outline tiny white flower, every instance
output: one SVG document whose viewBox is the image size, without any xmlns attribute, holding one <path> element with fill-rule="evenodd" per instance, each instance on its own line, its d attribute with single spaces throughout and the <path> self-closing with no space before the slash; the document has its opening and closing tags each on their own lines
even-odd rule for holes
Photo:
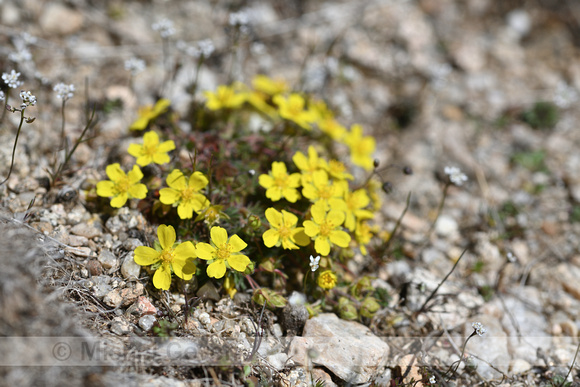
<svg viewBox="0 0 580 387">
<path fill-rule="evenodd" d="M 73 97 L 74 95 L 75 88 L 73 84 L 71 84 L 67 85 L 61 82 L 61 83 L 56 84 L 53 89 L 57 94 L 57 98 L 61 99 L 66 101 L 67 100 Z"/>
<path fill-rule="evenodd" d="M 0 101 L 4 101 L 5 100 L 5 96 L 4 92 L 0 90 Z"/>
<path fill-rule="evenodd" d="M 9 73 L 4 73 L 2 74 L 2 78 L 7 85 L 11 88 L 16 88 L 22 85 L 24 83 L 19 80 L 21 73 L 14 70 L 10 70 L 12 71 Z"/>
<path fill-rule="evenodd" d="M 229 24 L 232 26 L 244 26 L 248 24 L 249 22 L 249 17 L 247 12 L 243 11 L 238 11 L 240 12 L 231 13 L 229 16 Z"/>
<path fill-rule="evenodd" d="M 20 98 L 22 99 L 23 103 L 20 108 L 24 108 L 28 106 L 34 106 L 36 103 L 36 96 L 32 95 L 30 91 L 23 91 L 23 89 L 20 93 Z"/>
<path fill-rule="evenodd" d="M 29 50 L 25 48 L 21 48 L 21 49 L 15 52 L 11 52 L 8 57 L 9 59 L 10 60 L 17 63 L 21 63 L 30 61 L 32 59 L 32 55 Z"/>
<path fill-rule="evenodd" d="M 215 47 L 211 39 L 205 39 L 198 42 L 197 45 L 199 52 L 205 57 L 203 58 L 208 58 L 215 51 Z"/>
<path fill-rule="evenodd" d="M 167 38 L 175 34 L 176 30 L 175 30 L 173 21 L 170 20 L 166 18 L 163 19 L 157 22 L 152 25 L 152 29 L 158 32 L 162 38 Z"/>
<path fill-rule="evenodd" d="M 319 268 L 320 256 L 313 257 L 311 254 L 310 259 L 310 265 L 312 272 L 314 272 Z"/>
<path fill-rule="evenodd" d="M 133 76 L 134 76 L 140 73 L 145 69 L 146 65 L 144 60 L 138 58 L 132 57 L 124 62 L 124 66 L 125 70 L 130 71 Z"/>
<path fill-rule="evenodd" d="M 458 167 L 452 167 L 446 166 L 444 169 L 445 175 L 446 173 L 449 177 L 450 182 L 457 186 L 461 186 L 464 182 L 468 180 L 468 177 L 463 173 L 461 171 Z"/>
<path fill-rule="evenodd" d="M 435 376 L 431 376 L 429 380 L 430 385 L 431 384 L 435 384 L 436 383 L 436 379 Z"/>
<path fill-rule="evenodd" d="M 254 176 L 256 172 L 254 169 L 251 169 L 247 172 L 252 176 Z"/>
<path fill-rule="evenodd" d="M 516 257 L 512 252 L 508 252 L 506 256 L 507 256 L 507 258 L 510 263 L 514 263 L 517 262 L 517 258 Z"/>
<path fill-rule="evenodd" d="M 475 322 L 471 324 L 473 328 L 479 336 L 483 336 L 487 331 L 487 329 L 483 327 L 483 325 L 479 322 Z"/>
</svg>

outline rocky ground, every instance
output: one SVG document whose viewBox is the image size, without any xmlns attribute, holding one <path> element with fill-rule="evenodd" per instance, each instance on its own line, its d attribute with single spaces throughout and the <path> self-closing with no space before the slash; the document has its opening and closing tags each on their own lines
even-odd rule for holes
<svg viewBox="0 0 580 387">
<path fill-rule="evenodd" d="M 1 72 L 17 67 L 39 102 L 29 110 L 37 119 L 21 131 L 12 177 L 0 189 L 3 224 L 0 336 L 43 336 L 98 337 L 110 344 L 104 352 L 132 355 L 115 364 L 43 369 L 3 368 L 1 372 L 10 385 L 237 385 L 264 380 L 286 386 L 307 385 L 318 378 L 331 385 L 399 385 L 423 378 L 417 385 L 431 384 L 418 372 L 427 369 L 437 385 L 555 385 L 567 375 L 577 350 L 580 324 L 580 132 L 576 127 L 580 85 L 580 4 L 567 0 L 506 1 L 478 0 L 272 1 L 67 1 L 5 0 L 0 3 Z M 404 210 L 410 192 L 409 208 L 402 220 L 398 249 L 377 261 L 359 256 L 348 266 L 354 275 L 375 274 L 374 287 L 385 288 L 392 300 L 365 324 L 341 320 L 331 313 L 309 319 L 303 329 L 290 309 L 278 315 L 248 307 L 247 299 L 221 298 L 215 288 L 201 290 L 204 299 L 179 329 L 179 348 L 196 348 L 182 364 L 144 340 L 163 313 L 181 313 L 185 300 L 178 294 L 166 299 L 150 292 L 131 253 L 153 229 L 137 208 L 124 208 L 103 217 L 86 205 L 86 191 L 104 176 L 104 166 L 132 141 L 126 132 L 141 105 L 154 102 L 160 95 L 172 100 L 174 109 L 184 117 L 192 101 L 187 89 L 195 72 L 195 59 L 187 56 L 187 46 L 210 38 L 217 48 L 199 72 L 199 92 L 236 80 L 247 82 L 258 72 L 286 79 L 297 87 L 326 99 L 346 125 L 360 123 L 377 138 L 380 165 L 411 166 L 414 175 L 407 176 L 392 167 L 383 177 L 393 184 L 379 220 L 390 230 Z M 60 101 L 53 97 L 52 86 L 58 82 L 77 84 L 77 96 L 68 102 L 67 121 L 71 136 L 80 133 L 84 116 L 85 81 L 91 99 L 99 105 L 99 135 L 79 146 L 72 163 L 74 170 L 59 187 L 47 191 L 46 172 L 59 141 Z M 7 112 L 0 130 L 0 173 L 7 176 L 19 116 Z M 433 234 L 429 232 L 443 194 L 445 166 L 459 166 L 470 179 L 461 186 L 450 186 Z M 248 34 L 234 50 L 228 35 L 228 15 L 241 9 L 248 15 Z M 458 376 L 449 381 L 444 372 L 459 357 L 465 339 L 473 333 L 472 322 L 481 322 L 488 332 L 470 339 L 465 352 L 473 357 L 459 364 Z M 176 32 L 164 64 L 163 43 L 151 25 L 164 17 L 174 21 Z M 122 63 L 134 55 L 148 63 L 144 72 L 131 78 Z M 428 308 L 417 315 L 426 299 L 451 270 L 465 249 L 460 261 Z M 37 39 L 27 44 L 33 60 L 23 60 L 23 32 Z M 165 65 L 176 69 L 172 80 L 162 89 Z M 567 379 L 579 386 L 580 372 L 577 364 Z M 104 103 L 122 99 L 122 110 Z M 265 333 L 256 335 L 258 321 L 264 321 Z M 228 353 L 228 368 L 219 363 Z M 135 358 L 149 359 L 141 367 Z"/>
</svg>

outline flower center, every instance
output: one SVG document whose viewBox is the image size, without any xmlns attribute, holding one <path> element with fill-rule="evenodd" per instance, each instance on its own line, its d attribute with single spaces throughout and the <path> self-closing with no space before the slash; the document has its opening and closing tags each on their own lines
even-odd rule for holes
<svg viewBox="0 0 580 387">
<path fill-rule="evenodd" d="M 192 187 L 188 187 L 181 192 L 182 201 L 186 202 L 192 200 L 196 192 L 195 191 Z"/>
<path fill-rule="evenodd" d="M 324 237 L 328 237 L 330 233 L 334 228 L 333 224 L 329 222 L 325 221 L 320 225 L 320 235 Z"/>
<path fill-rule="evenodd" d="M 157 146 L 154 144 L 144 144 L 143 147 L 143 153 L 148 156 L 153 156 L 156 154 L 157 150 Z"/>
<path fill-rule="evenodd" d="M 225 243 L 217 249 L 217 259 L 223 260 L 227 260 L 231 254 L 232 247 L 231 247 L 229 243 Z"/>
<path fill-rule="evenodd" d="M 120 179 L 115 182 L 115 187 L 118 193 L 124 193 L 129 191 L 130 184 L 129 177 L 127 176 L 122 176 Z"/>
<path fill-rule="evenodd" d="M 326 200 L 332 197 L 333 191 L 333 186 L 331 185 L 329 186 L 323 187 L 319 192 L 319 197 Z"/>
<path fill-rule="evenodd" d="M 278 232 L 280 236 L 282 239 L 290 237 L 292 232 L 291 233 L 291 229 L 283 225 L 278 229 Z"/>
<path fill-rule="evenodd" d="M 287 181 L 288 175 L 286 174 L 280 174 L 274 178 L 275 182 L 274 181 L 275 186 L 282 188 L 285 188 L 287 185 Z"/>
<path fill-rule="evenodd" d="M 161 259 L 163 263 L 172 263 L 173 259 L 174 259 L 173 252 L 173 248 L 168 248 L 170 249 L 164 249 L 160 255 L 160 261 Z"/>
</svg>

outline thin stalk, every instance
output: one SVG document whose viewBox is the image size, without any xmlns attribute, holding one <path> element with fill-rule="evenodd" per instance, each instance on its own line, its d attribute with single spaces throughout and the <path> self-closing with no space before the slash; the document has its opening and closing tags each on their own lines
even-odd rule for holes
<svg viewBox="0 0 580 387">
<path fill-rule="evenodd" d="M 409 208 L 411 196 L 411 192 L 409 192 L 406 201 L 406 205 L 403 211 L 397 221 L 389 237 L 389 238 L 385 244 L 385 251 L 389 246 L 401 223 L 404 216 Z"/>
<path fill-rule="evenodd" d="M 10 169 L 9 170 L 8 175 L 1 183 L 0 181 L 0 185 L 2 185 L 8 180 L 11 175 L 13 169 L 15 156 L 15 151 L 19 137 L 23 123 L 25 118 L 24 115 L 25 109 L 21 109 L 21 117 L 19 125 L 14 143 L 12 153 Z"/>
<path fill-rule="evenodd" d="M 568 371 L 568 372 L 558 387 L 563 387 L 571 372 L 574 367 L 574 365 L 580 349 L 580 342 L 579 345 L 578 344 L 577 349 L 572 363 Z"/>
<path fill-rule="evenodd" d="M 455 269 L 467 250 L 467 247 L 461 254 L 460 256 L 455 263 L 452 268 L 438 285 L 436 288 L 429 296 L 422 305 L 420 309 L 416 312 L 414 313 L 414 317 L 416 317 L 423 312 L 424 312 L 430 300 L 435 296 L 439 289 L 448 278 Z"/>
</svg>

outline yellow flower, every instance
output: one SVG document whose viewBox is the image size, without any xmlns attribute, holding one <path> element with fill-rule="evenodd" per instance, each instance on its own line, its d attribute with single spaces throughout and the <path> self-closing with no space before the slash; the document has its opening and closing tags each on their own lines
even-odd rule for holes
<svg viewBox="0 0 580 387">
<path fill-rule="evenodd" d="M 335 274 L 330 270 L 326 270 L 326 271 L 321 272 L 318 278 L 317 282 L 319 286 L 323 289 L 328 290 L 332 289 L 336 286 L 337 280 L 337 278 Z"/>
<path fill-rule="evenodd" d="M 337 160 L 330 160 L 325 166 L 325 168 L 333 178 L 339 180 L 343 180 L 347 179 L 352 180 L 353 176 L 346 171 L 345 165 L 341 162 Z"/>
<path fill-rule="evenodd" d="M 228 215 L 222 211 L 224 205 L 212 205 L 207 198 L 202 207 L 198 215 L 195 220 L 196 221 L 202 220 L 211 227 L 215 222 L 216 223 L 222 218 L 229 219 Z"/>
<path fill-rule="evenodd" d="M 357 124 L 351 126 L 351 131 L 344 137 L 344 143 L 349 147 L 351 155 L 351 160 L 354 164 L 362 167 L 368 171 L 373 170 L 374 159 L 372 157 L 376 147 L 376 142 L 373 136 L 369 136 L 363 137 L 363 130 L 361 126 Z"/>
<path fill-rule="evenodd" d="M 297 245 L 304 246 L 308 245 L 310 241 L 308 237 L 304 233 L 304 227 L 295 227 L 299 219 L 293 214 L 284 210 L 280 212 L 273 208 L 268 208 L 265 212 L 266 218 L 270 224 L 271 228 L 264 233 L 263 236 L 264 244 L 268 247 L 278 246 L 281 244 L 284 249 L 300 249 Z"/>
<path fill-rule="evenodd" d="M 268 77 L 264 75 L 256 75 L 252 81 L 252 84 L 255 90 L 259 91 L 268 95 L 273 96 L 277 94 L 283 94 L 289 89 L 287 84 L 284 80 L 278 79 L 273 79 Z"/>
<path fill-rule="evenodd" d="M 157 266 L 153 279 L 153 283 L 156 288 L 166 290 L 170 288 L 172 271 L 180 278 L 186 280 L 190 280 L 196 271 L 196 266 L 192 258 L 196 258 L 196 253 L 194 245 L 189 241 L 180 244 L 174 247 L 176 239 L 176 234 L 173 226 L 160 225 L 157 230 L 160 248 L 158 250 L 144 246 L 137 247 L 134 252 L 134 261 L 141 266 L 145 266 L 152 265 Z"/>
<path fill-rule="evenodd" d="M 221 227 L 212 227 L 210 231 L 211 237 L 211 244 L 201 242 L 197 244 L 196 248 L 197 256 L 203 260 L 212 261 L 207 268 L 207 273 L 209 277 L 218 278 L 222 278 L 226 272 L 226 266 L 240 272 L 244 272 L 246 268 L 250 263 L 250 259 L 245 255 L 238 253 L 248 245 L 238 236 L 234 235 L 228 239 L 227 231 Z"/>
<path fill-rule="evenodd" d="M 110 205 L 115 208 L 119 208 L 123 206 L 127 200 L 132 198 L 143 199 L 146 197 L 147 189 L 145 185 L 138 182 L 144 177 L 138 165 L 134 165 L 132 170 L 125 174 L 117 162 L 106 167 L 106 173 L 110 180 L 106 181 L 101 181 L 97 183 L 97 195 L 103 197 L 112 197 Z"/>
<path fill-rule="evenodd" d="M 324 160 L 319 158 L 317 152 L 313 146 L 309 146 L 308 151 L 308 158 L 302 152 L 298 151 L 293 155 L 292 159 L 297 167 L 301 170 L 301 181 L 303 185 L 312 181 L 314 172 L 326 166 Z"/>
<path fill-rule="evenodd" d="M 357 220 L 370 219 L 374 216 L 371 211 L 363 209 L 369 205 L 370 201 L 365 189 L 359 189 L 353 192 L 349 191 L 345 180 L 343 182 L 343 187 L 345 187 L 344 196 L 344 200 L 338 201 L 337 202 L 331 201 L 331 207 L 345 211 L 345 219 L 344 226 L 351 231 L 355 230 Z"/>
<path fill-rule="evenodd" d="M 315 248 L 316 252 L 323 256 L 329 255 L 331 243 L 343 247 L 347 247 L 351 239 L 350 235 L 339 229 L 345 219 L 345 215 L 343 211 L 332 209 L 328 212 L 324 203 L 318 202 L 311 207 L 312 220 L 308 220 L 303 223 L 305 229 L 305 233 L 315 241 Z"/>
<path fill-rule="evenodd" d="M 380 195 L 382 191 L 382 185 L 379 181 L 371 179 L 367 185 L 368 192 L 372 203 L 372 207 L 374 211 L 379 211 L 382 207 L 382 199 Z"/>
<path fill-rule="evenodd" d="M 355 233 L 355 239 L 359 246 L 362 254 L 365 255 L 367 254 L 366 246 L 370 241 L 373 235 L 372 229 L 367 222 L 358 222 L 356 226 Z"/>
<path fill-rule="evenodd" d="M 163 204 L 177 206 L 177 210 L 178 214 L 181 219 L 189 219 L 193 217 L 193 211 L 199 212 L 207 203 L 207 198 L 198 192 L 208 184 L 208 180 L 204 174 L 198 171 L 194 172 L 188 180 L 180 170 L 174 169 L 166 179 L 169 188 L 164 188 L 160 190 L 160 200 Z"/>
<path fill-rule="evenodd" d="M 158 134 L 153 131 L 149 131 L 143 137 L 143 145 L 135 144 L 130 144 L 128 151 L 129 154 L 137 158 L 136 163 L 141 166 L 146 166 L 153 162 L 157 164 L 164 164 L 169 162 L 171 157 L 166 153 L 176 148 L 174 143 L 171 139 L 160 144 Z"/>
<path fill-rule="evenodd" d="M 310 111 L 305 109 L 305 100 L 300 94 L 292 93 L 287 99 L 281 95 L 275 95 L 273 98 L 274 103 L 278 105 L 279 109 L 279 113 L 282 118 L 292 121 L 305 129 L 310 130 L 311 128 L 311 124 L 315 119 L 314 114 Z"/>
<path fill-rule="evenodd" d="M 167 99 L 161 99 L 154 105 L 149 105 L 141 107 L 138 112 L 138 119 L 132 123 L 129 130 L 144 130 L 148 126 L 149 122 L 153 120 L 163 113 L 166 112 L 171 103 L 171 101 Z"/>
<path fill-rule="evenodd" d="M 234 109 L 240 107 L 246 100 L 245 93 L 238 93 L 234 90 L 234 86 L 230 86 L 220 85 L 215 93 L 210 91 L 205 91 L 204 94 L 207 99 L 206 107 L 211 110 L 230 109 Z"/>
<path fill-rule="evenodd" d="M 283 197 L 287 200 L 292 203 L 296 202 L 300 196 L 297 189 L 300 185 L 300 179 L 301 177 L 299 173 L 294 173 L 288 176 L 286 165 L 282 162 L 275 162 L 272 163 L 272 169 L 269 174 L 263 174 L 259 176 L 259 184 L 266 189 L 266 197 L 274 201 L 278 201 Z"/>
<path fill-rule="evenodd" d="M 322 203 L 327 207 L 330 203 L 331 199 L 342 201 L 344 193 L 344 186 L 336 182 L 331 182 L 328 178 L 327 172 L 323 170 L 318 170 L 313 173 L 312 183 L 304 184 L 302 192 L 304 196 L 313 202 Z"/>
</svg>

